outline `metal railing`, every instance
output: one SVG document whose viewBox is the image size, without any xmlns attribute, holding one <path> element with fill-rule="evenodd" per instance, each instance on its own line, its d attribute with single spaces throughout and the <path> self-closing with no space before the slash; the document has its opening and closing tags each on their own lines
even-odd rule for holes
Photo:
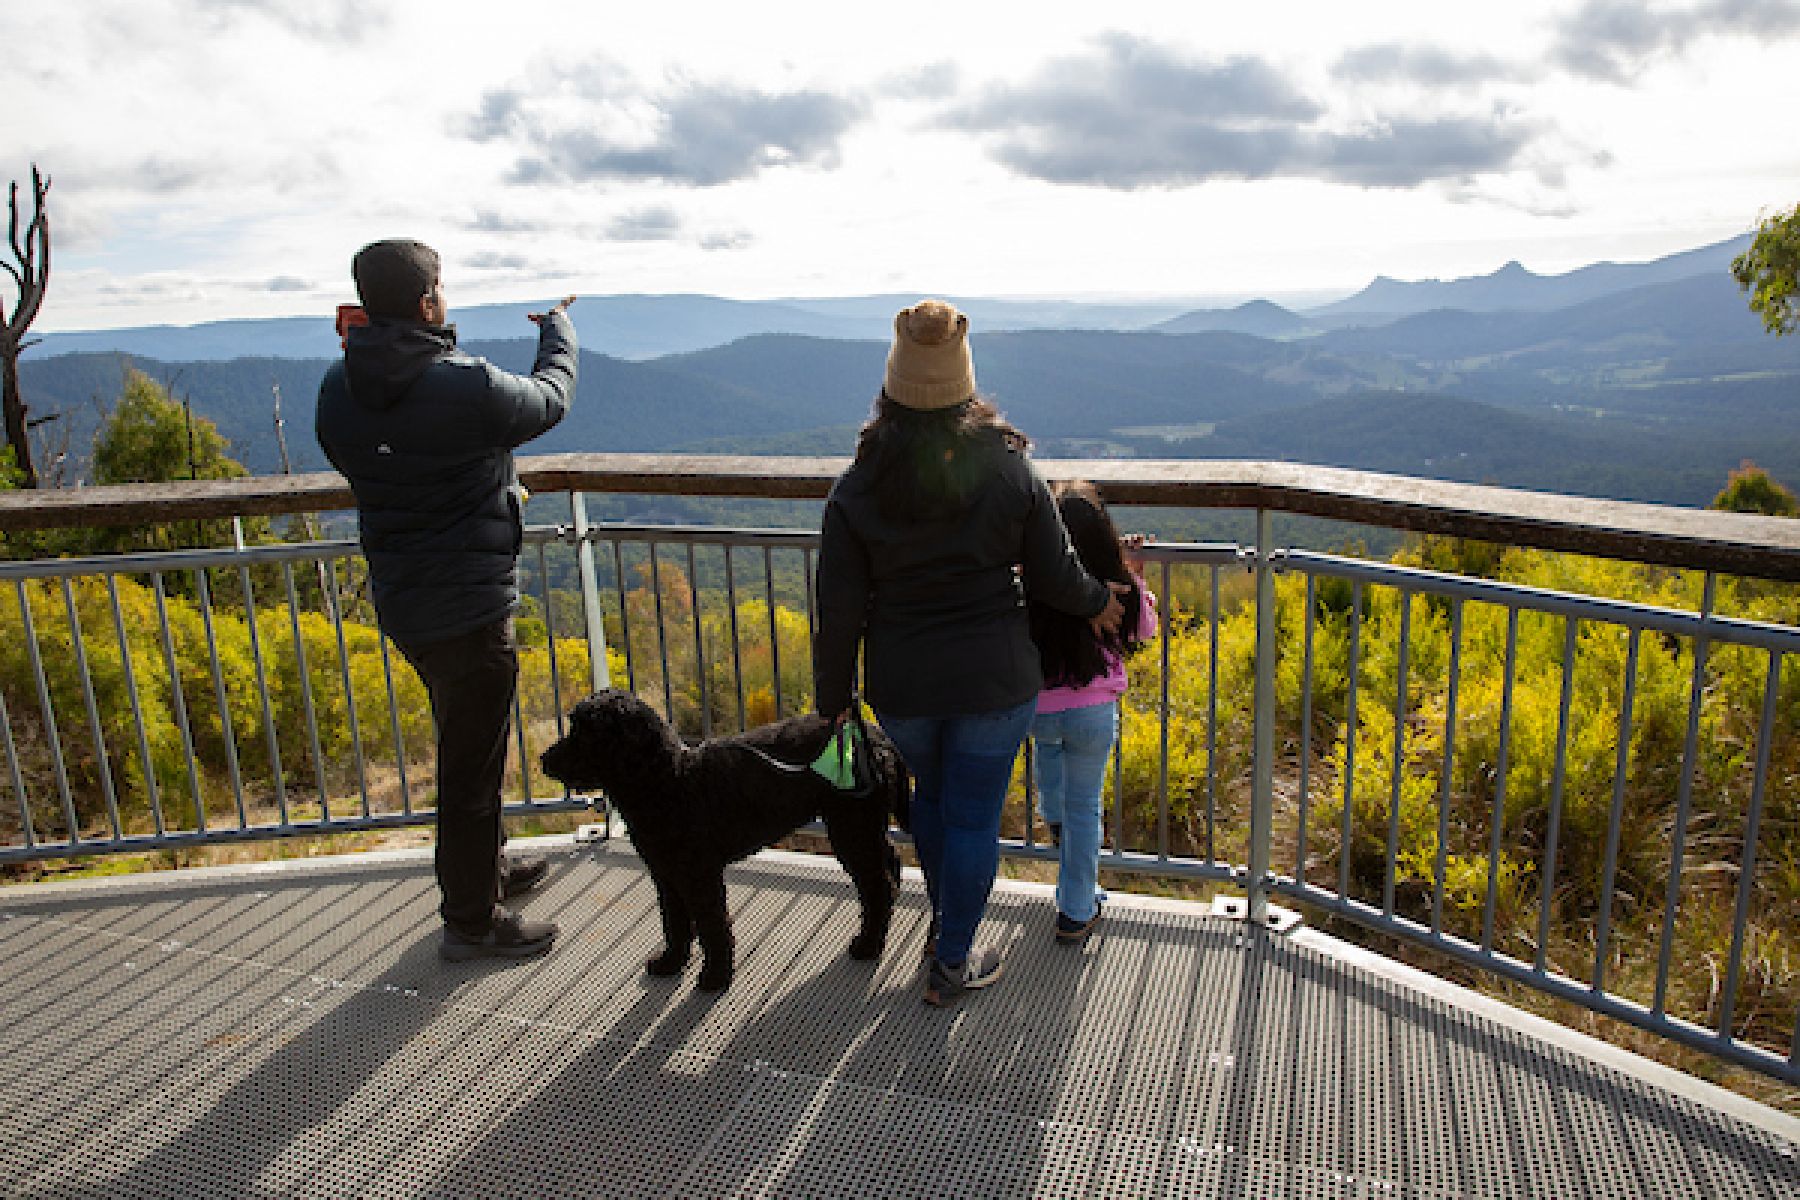
<svg viewBox="0 0 1800 1200">
<path fill-rule="evenodd" d="M 1045 463 L 1046 474 L 1094 478 L 1117 505 L 1246 508 L 1256 523 L 1250 544 L 1152 544 L 1145 558 L 1167 619 L 1134 663 L 1106 798 L 1105 870 L 1189 877 L 1242 888 L 1250 921 L 1275 924 L 1272 898 L 1350 921 L 1778 1078 L 1800 1081 L 1793 968 L 1786 961 L 1800 832 L 1800 628 L 1714 614 L 1719 571 L 1776 581 L 1800 578 L 1800 534 L 1785 523 L 1262 464 Z M 0 752 L 0 861 L 379 828 L 430 821 L 430 714 L 416 677 L 375 628 L 356 544 L 335 541 L 0 564 Z M 585 809 L 534 770 L 575 699 L 610 680 L 647 696 L 691 737 L 744 728 L 810 707 L 814 532 L 590 522 L 584 496 L 598 491 L 818 498 L 842 464 L 832 460 L 712 460 L 595 456 L 524 461 L 533 488 L 569 492 L 569 522 L 527 530 L 521 676 L 507 809 L 512 815 Z M 1687 567 L 1704 580 L 1699 605 L 1651 604 L 1287 548 L 1273 534 L 1282 510 Z M 328 510 L 345 502 L 341 481 L 323 476 L 275 484 L 173 488 L 30 505 L 0 496 L 0 530 L 253 512 Z M 1008 853 L 1047 859 L 1026 764 L 1007 815 Z"/>
</svg>

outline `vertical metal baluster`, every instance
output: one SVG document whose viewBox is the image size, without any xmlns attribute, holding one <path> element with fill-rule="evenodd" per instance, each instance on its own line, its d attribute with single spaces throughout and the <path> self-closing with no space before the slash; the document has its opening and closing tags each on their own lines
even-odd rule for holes
<svg viewBox="0 0 1800 1200">
<path fill-rule="evenodd" d="M 1545 856 L 1540 891 L 1540 908 L 1534 966 L 1540 972 L 1545 971 L 1547 962 L 1547 944 L 1550 933 L 1550 911 L 1555 890 L 1566 775 L 1567 749 L 1579 623 L 1574 617 L 1566 617 L 1557 741 L 1551 788 L 1551 803 L 1545 845 Z"/>
<path fill-rule="evenodd" d="M 666 625 L 660 587 L 660 569 L 656 542 L 649 543 L 649 558 L 657 638 L 665 703 L 665 717 L 672 725 L 675 721 L 670 662 L 666 633 Z"/>
<path fill-rule="evenodd" d="M 748 727 L 748 722 L 742 658 L 742 645 L 735 585 L 735 563 L 732 546 L 728 544 L 724 547 L 726 592 L 738 719 L 738 731 L 743 733 Z"/>
<path fill-rule="evenodd" d="M 626 688 L 634 693 L 637 689 L 637 683 L 624 570 L 623 565 L 622 542 L 614 540 L 612 544 L 615 564 L 615 585 L 619 599 L 620 611 L 621 638 L 626 668 Z"/>
<path fill-rule="evenodd" d="M 1159 746 L 1157 807 L 1159 828 L 1165 832 L 1169 827 L 1171 803 L 1169 789 L 1171 696 L 1170 682 L 1171 660 L 1171 630 L 1174 608 L 1171 588 L 1172 562 L 1166 558 L 1161 565 L 1163 619 L 1159 622 L 1160 664 L 1158 719 L 1159 723 Z M 1115 847 L 1122 847 L 1122 842 L 1115 842 Z"/>
<path fill-rule="evenodd" d="M 1443 912 L 1447 870 L 1447 849 L 1450 833 L 1450 812 L 1452 804 L 1456 723 L 1459 686 L 1463 612 L 1463 599 L 1454 597 L 1451 602 L 1450 653 L 1447 669 L 1446 707 L 1441 771 L 1436 855 L 1434 869 L 1432 920 L 1432 934 L 1441 936 L 1443 929 Z"/>
<path fill-rule="evenodd" d="M 1398 848 L 1405 762 L 1405 723 L 1408 707 L 1411 618 L 1412 595 L 1402 588 L 1397 595 L 1400 612 L 1400 622 L 1397 669 L 1397 686 L 1391 766 L 1390 809 L 1387 832 L 1383 898 L 1383 914 L 1392 917 L 1394 910 Z"/>
<path fill-rule="evenodd" d="M 708 670 L 705 648 L 701 607 L 702 599 L 698 583 L 696 555 L 694 543 L 690 541 L 686 546 L 690 595 L 690 606 L 693 626 L 695 659 L 701 722 L 701 736 L 708 739 L 712 734 Z"/>
<path fill-rule="evenodd" d="M 241 564 L 238 570 L 244 599 L 245 617 L 256 677 L 261 714 L 266 736 L 271 777 L 274 788 L 280 827 L 289 825 L 284 773 L 280 751 L 278 731 L 268 687 L 267 668 L 261 647 L 257 613 L 254 600 L 252 578 L 248 567 Z"/>
<path fill-rule="evenodd" d="M 399 711 L 397 693 L 389 639 L 378 630 L 378 642 L 389 709 L 390 724 L 394 741 L 396 770 L 400 788 L 402 813 L 410 817 L 413 811 L 407 764 L 408 753 Z"/>
<path fill-rule="evenodd" d="M 28 849 L 36 846 L 37 838 L 23 778 L 19 764 L 17 749 L 12 733 L 9 713 L 5 704 L 3 692 L 0 692 L 0 734 L 3 734 L 4 746 L 12 788 L 18 804 L 24 847 Z"/>
<path fill-rule="evenodd" d="M 1216 842 L 1217 808 L 1217 766 L 1216 761 L 1218 722 L 1219 638 L 1221 630 L 1219 568 L 1217 564 L 1209 566 L 1210 582 L 1210 602 L 1208 652 L 1208 709 L 1206 741 L 1207 762 L 1206 771 L 1206 806 L 1205 833 L 1207 861 L 1218 862 Z"/>
<path fill-rule="evenodd" d="M 1266 509 L 1256 510 L 1255 614 L 1256 632 L 1253 701 L 1253 773 L 1248 856 L 1248 920 L 1257 927 L 1266 924 L 1268 916 L 1268 885 L 1272 855 L 1277 629 L 1273 556 L 1272 514 Z"/>
<path fill-rule="evenodd" d="M 27 583 L 23 580 L 15 580 L 15 586 L 22 617 L 22 633 L 34 679 L 44 722 L 45 737 L 52 755 L 52 761 L 66 823 L 68 844 L 79 845 L 82 840 L 66 768 L 66 762 L 49 685 L 43 664 L 28 596 Z"/>
<path fill-rule="evenodd" d="M 218 649 L 207 568 L 201 567 L 194 570 L 197 587 L 197 597 L 208 647 L 210 671 L 221 722 L 221 737 L 226 758 L 228 775 L 236 805 L 239 831 L 248 829 L 248 817 L 235 739 L 235 731 L 229 708 L 229 699 Z"/>
<path fill-rule="evenodd" d="M 1622 831 L 1624 798 L 1628 779 L 1633 711 L 1641 630 L 1632 627 L 1629 635 L 1617 736 L 1615 777 L 1606 838 L 1592 986 L 1594 991 L 1603 993 L 1606 967 L 1610 951 L 1611 928 L 1618 853 Z"/>
<path fill-rule="evenodd" d="M 116 576 L 109 574 L 106 578 L 115 633 L 120 647 L 122 672 L 133 716 L 142 771 L 156 835 L 160 837 L 166 832 L 155 765 L 151 752 L 131 654 L 130 642 L 125 629 L 122 608 L 117 589 Z"/>
<path fill-rule="evenodd" d="M 537 548 L 538 576 L 542 583 L 548 650 L 548 663 L 552 701 L 551 707 L 556 735 L 559 740 L 567 732 L 561 688 L 553 597 L 547 565 L 546 543 L 539 543 Z M 583 592 L 584 621 L 598 620 L 598 593 L 596 588 L 591 597 Z M 562 799 L 568 799 L 572 792 L 565 785 L 562 790 Z M 590 666 L 594 644 L 589 640 Z M 400 745 L 396 729 L 396 743 Z"/>
<path fill-rule="evenodd" d="M 1306 882 L 1306 846 L 1310 815 L 1310 762 L 1314 661 L 1316 577 L 1308 571 L 1305 581 L 1305 597 L 1302 617 L 1303 631 L 1303 659 L 1301 689 L 1298 801 L 1294 878 L 1302 883 Z"/>
<path fill-rule="evenodd" d="M 77 674 L 81 681 L 85 707 L 94 741 L 99 778 L 114 839 L 122 838 L 123 832 L 112 776 L 112 762 L 107 746 L 85 648 L 85 643 L 71 581 L 68 576 L 61 576 L 61 586 L 71 634 L 71 640 Z"/>
<path fill-rule="evenodd" d="M 1125 854 L 1125 698 L 1121 697 L 1112 707 L 1112 720 L 1117 720 L 1121 735 L 1112 740 L 1112 857 L 1119 858 Z M 1168 814 L 1157 812 L 1156 829 L 1156 858 L 1168 859 Z"/>
<path fill-rule="evenodd" d="M 817 615 L 815 609 L 815 584 L 813 550 L 805 547 L 801 552 L 806 611 L 806 653 L 808 694 L 812 694 L 812 665 L 816 658 Z M 813 706 L 817 708 L 817 699 L 814 695 Z"/>
<path fill-rule="evenodd" d="M 779 636 L 774 585 L 774 574 L 772 548 L 765 545 L 763 551 L 765 574 L 765 589 L 771 644 L 771 663 L 776 720 L 782 719 L 784 708 L 782 689 Z"/>
<path fill-rule="evenodd" d="M 571 491 L 570 500 L 578 578 L 583 607 L 583 614 L 590 661 L 590 680 L 594 691 L 610 688 L 611 682 L 593 541 L 594 533 L 587 516 L 584 492 Z M 549 598 L 549 582 L 545 575 L 544 587 L 547 607 Z M 556 706 L 560 712 L 561 705 L 559 692 Z M 622 596 L 623 578 L 619 582 Z M 543 558 L 540 546 L 540 564 Z"/>
<path fill-rule="evenodd" d="M 204 833 L 208 829 L 202 789 L 191 728 L 169 621 L 166 592 L 162 572 L 153 572 L 151 576 L 162 644 L 171 687 L 171 699 L 183 745 L 195 812 L 196 832 Z"/>
<path fill-rule="evenodd" d="M 1038 843 L 1036 832 L 1041 798 L 1037 776 L 1035 741 L 1028 735 L 1022 746 L 1022 755 L 1024 763 L 1025 809 L 1025 844 L 1027 848 L 1035 848 Z M 1102 804 L 1102 824 L 1101 853 L 1104 857 L 1106 812 L 1104 798 Z"/>
<path fill-rule="evenodd" d="M 335 559 L 328 559 L 325 563 L 328 580 L 327 601 L 333 623 L 340 666 L 345 692 L 346 711 L 361 800 L 362 816 L 367 819 L 372 812 L 360 732 L 360 724 L 354 692 L 350 658 L 344 626 Z"/>
<path fill-rule="evenodd" d="M 1698 737 L 1710 640 L 1705 631 L 1705 618 L 1713 610 L 1715 578 L 1710 571 L 1705 578 L 1702 603 L 1702 628 L 1694 638 L 1692 676 L 1690 684 L 1688 721 L 1684 745 L 1676 814 L 1671 840 L 1671 862 L 1665 898 L 1665 909 L 1656 980 L 1651 1012 L 1658 1017 L 1664 1014 L 1684 863 L 1687 828 L 1691 816 L 1693 783 L 1696 767 Z"/>
<path fill-rule="evenodd" d="M 524 653 L 517 640 L 515 621 L 514 655 L 515 663 L 511 729 L 516 755 L 517 775 L 522 803 L 529 805 L 534 801 L 530 777 L 530 760 L 527 746 L 526 727 L 524 708 Z M 544 606 L 546 634 L 550 629 L 548 603 Z"/>
<path fill-rule="evenodd" d="M 527 749 L 522 702 L 522 689 L 516 676 L 513 701 L 513 730 L 518 762 L 518 777 L 522 803 L 532 804 L 533 796 L 530 779 L 530 760 Z"/>
<path fill-rule="evenodd" d="M 565 724 L 564 719 L 557 645 L 558 640 L 554 612 L 553 597 L 547 565 L 546 543 L 539 542 L 537 546 L 538 576 L 542 584 L 542 593 L 547 639 L 547 661 L 550 680 L 552 713 L 558 737 L 562 736 Z M 596 592 L 595 605 L 596 612 L 598 608 Z M 586 606 L 584 597 L 584 614 Z"/>
<path fill-rule="evenodd" d="M 300 608 L 291 564 L 284 562 L 282 566 L 296 656 L 296 666 L 314 770 L 321 822 L 330 823 L 329 795 L 314 699 L 310 683 L 310 668 L 299 617 Z M 315 560 L 322 585 L 324 581 L 324 560 Z"/>
<path fill-rule="evenodd" d="M 1496 792 L 1492 808 L 1492 825 L 1481 944 L 1484 952 L 1493 951 L 1498 891 L 1499 862 L 1505 825 L 1505 799 L 1509 775 L 1509 763 L 1519 610 L 1509 606 L 1505 647 L 1500 739 L 1497 768 Z"/>
<path fill-rule="evenodd" d="M 1362 583 L 1353 579 L 1347 669 L 1347 683 L 1344 768 L 1338 894 L 1340 899 L 1347 899 L 1349 895 L 1353 834 L 1352 828 L 1357 730 L 1357 700 L 1360 665 L 1360 639 L 1362 619 Z"/>
<path fill-rule="evenodd" d="M 1722 1037 L 1731 1038 L 1736 999 L 1741 977 L 1745 935 L 1748 921 L 1750 897 L 1754 889 L 1757 852 L 1779 691 L 1781 653 L 1771 651 L 1758 739 L 1752 791 L 1745 827 L 1743 860 L 1741 864 L 1734 912 L 1733 933 L 1718 1029 Z"/>
</svg>

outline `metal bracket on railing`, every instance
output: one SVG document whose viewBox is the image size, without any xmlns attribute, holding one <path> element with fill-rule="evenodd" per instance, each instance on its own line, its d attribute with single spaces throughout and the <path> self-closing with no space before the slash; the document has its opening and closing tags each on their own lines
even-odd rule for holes
<svg viewBox="0 0 1800 1200">
<path fill-rule="evenodd" d="M 574 836 L 574 841 L 579 845 L 602 843 L 610 841 L 612 834 L 612 807 L 603 794 L 591 797 L 592 806 L 599 812 L 604 814 L 604 822 L 585 823 L 579 826 Z"/>
<path fill-rule="evenodd" d="M 1265 905 L 1260 927 L 1277 934 L 1287 934 L 1303 923 L 1303 917 L 1297 912 L 1272 905 Z M 1240 896 L 1217 895 L 1212 898 L 1211 912 L 1213 916 L 1231 920 L 1248 922 L 1250 918 L 1250 903 L 1248 897 Z"/>
</svg>

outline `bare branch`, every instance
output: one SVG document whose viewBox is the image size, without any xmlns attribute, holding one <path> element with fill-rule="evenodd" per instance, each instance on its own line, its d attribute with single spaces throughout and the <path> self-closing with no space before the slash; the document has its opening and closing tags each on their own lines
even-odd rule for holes
<svg viewBox="0 0 1800 1200">
<path fill-rule="evenodd" d="M 17 180 L 12 180 L 9 189 L 9 242 L 15 256 L 23 263 L 24 254 L 19 237 L 19 219 L 18 196 L 19 189 Z"/>
</svg>

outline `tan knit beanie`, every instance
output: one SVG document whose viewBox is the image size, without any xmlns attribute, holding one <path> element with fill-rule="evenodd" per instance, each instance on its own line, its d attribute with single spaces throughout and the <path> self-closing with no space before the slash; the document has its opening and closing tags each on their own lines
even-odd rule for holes
<svg viewBox="0 0 1800 1200">
<path fill-rule="evenodd" d="M 895 337 L 886 366 L 885 393 L 894 401 L 911 409 L 934 410 L 956 405 L 975 394 L 975 377 L 967 340 L 968 318 L 943 301 L 928 299 L 898 313 L 895 320 Z"/>
</svg>

